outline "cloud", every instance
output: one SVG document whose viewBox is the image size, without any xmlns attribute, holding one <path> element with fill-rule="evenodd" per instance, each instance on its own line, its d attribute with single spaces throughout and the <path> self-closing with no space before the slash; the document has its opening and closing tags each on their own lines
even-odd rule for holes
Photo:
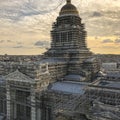
<svg viewBox="0 0 120 120">
<path fill-rule="evenodd" d="M 98 6 L 93 6 L 93 9 L 90 5 L 89 8 L 89 9 L 82 8 L 85 9 L 82 13 L 80 10 L 80 16 L 81 16 L 83 21 L 86 25 L 86 28 L 88 32 L 88 35 L 93 36 L 111 36 L 117 34 L 117 36 L 120 32 L 120 26 L 119 28 L 120 20 L 119 22 L 120 16 L 120 5 L 119 3 L 119 7 L 113 8 L 116 6 L 111 5 L 110 8 L 105 7 L 104 5 L 100 7 L 102 8 L 100 10 Z M 102 2 L 101 0 L 100 2 Z M 97 1 L 96 3 L 98 3 Z M 92 3 L 91 4 L 92 6 Z M 96 9 L 98 10 L 95 10 Z"/>
<path fill-rule="evenodd" d="M 96 12 L 93 12 L 91 17 L 99 17 L 103 16 L 100 12 L 94 11 Z"/>
<path fill-rule="evenodd" d="M 3 42 L 10 43 L 14 41 L 11 40 L 0 40 L 0 43 L 5 43 Z"/>
<path fill-rule="evenodd" d="M 24 44 L 21 42 L 15 42 L 19 45 Z"/>
<path fill-rule="evenodd" d="M 103 43 L 113 43 L 113 40 L 109 39 L 106 39 L 101 42 Z"/>
<path fill-rule="evenodd" d="M 120 31 L 115 31 L 114 35 L 116 36 L 120 36 Z"/>
<path fill-rule="evenodd" d="M 11 0 L 7 1 L 9 0 L 4 0 L 4 2 L 1 2 L 0 0 L 0 17 L 3 18 L 12 20 L 17 22 L 18 21 L 22 19 L 26 16 L 30 16 L 41 15 L 39 14 L 43 15 L 52 11 L 52 9 L 53 9 L 62 1 L 58 1 L 52 0 L 52 2 L 49 0 L 40 0 L 42 1 L 36 0 L 21 0 L 23 1 L 17 0 Z M 46 8 L 46 4 L 47 2 L 47 6 Z"/>
<path fill-rule="evenodd" d="M 104 48 L 109 50 L 110 52 L 112 48 L 113 51 L 115 49 L 119 49 L 119 46 L 113 46 L 108 45 L 100 47 L 103 48 Z"/>
<path fill-rule="evenodd" d="M 29 45 L 35 49 L 34 51 L 41 48 L 45 48 L 49 46 L 48 44 L 43 41 L 44 40 L 50 40 L 50 32 L 53 21 L 54 23 L 56 18 L 59 14 L 59 10 L 63 4 L 60 6 L 58 5 L 63 1 L 62 3 L 65 3 L 65 0 L 16 0 L 0 0 L 0 34 L 1 40 L 5 40 L 0 42 L 2 47 L 3 46 L 6 47 L 5 51 L 9 51 L 7 46 L 13 47 L 14 46 L 18 48 L 19 46 L 19 49 L 23 44 L 24 48 L 21 48 L 23 50 L 28 48 L 25 48 L 30 46 Z M 120 20 L 120 1 L 118 0 L 100 0 L 98 1 L 94 0 L 90 0 L 88 1 L 84 0 L 80 2 L 80 0 L 73 0 L 72 3 L 75 4 L 80 12 L 80 17 L 82 18 L 82 22 L 85 23 L 85 28 L 88 33 L 88 37 L 99 36 L 95 38 L 97 42 L 98 40 L 101 46 L 101 38 L 103 40 L 109 38 L 111 38 L 111 40 L 115 39 L 114 36 L 118 36 L 117 39 L 120 35 L 120 26 L 119 28 Z M 102 43 L 114 43 L 112 44 L 104 44 L 107 45 L 116 45 L 114 41 L 103 41 Z M 35 43 L 34 39 L 35 40 L 38 40 L 42 42 Z M 14 42 L 5 41 L 11 39 Z M 17 41 L 20 37 L 21 41 Z M 58 9 L 54 9 L 58 7 L 56 6 L 59 6 Z M 23 43 L 18 43 L 18 42 L 22 42 Z M 14 49 L 12 52 L 13 52 L 14 55 Z M 0 50 L 3 51 L 1 47 L 1 49 Z"/>
<path fill-rule="evenodd" d="M 109 45 L 105 46 L 106 47 L 110 45 L 112 48 L 120 48 L 118 46 L 120 42 L 120 38 L 114 40 L 108 39 L 106 39 L 101 42 L 102 43 L 107 44 Z M 108 44 L 111 43 L 113 44 Z M 118 44 L 117 46 L 115 45 Z"/>
<path fill-rule="evenodd" d="M 120 43 L 120 39 L 116 39 L 115 42 L 116 43 Z"/>
<path fill-rule="evenodd" d="M 15 41 L 11 40 L 0 40 L 0 43 L 18 43 L 16 44 L 20 43 L 22 42 L 17 42 L 14 40 Z"/>
<path fill-rule="evenodd" d="M 0 43 L 3 43 L 4 41 L 5 40 L 0 40 Z"/>
<path fill-rule="evenodd" d="M 14 42 L 11 40 L 7 40 L 8 43 Z"/>
<path fill-rule="evenodd" d="M 47 41 L 38 41 L 33 45 L 35 46 L 43 48 L 49 47 L 50 45 L 51 44 Z"/>
<path fill-rule="evenodd" d="M 12 48 L 23 48 L 25 47 L 21 45 L 19 46 L 15 46 Z"/>
</svg>

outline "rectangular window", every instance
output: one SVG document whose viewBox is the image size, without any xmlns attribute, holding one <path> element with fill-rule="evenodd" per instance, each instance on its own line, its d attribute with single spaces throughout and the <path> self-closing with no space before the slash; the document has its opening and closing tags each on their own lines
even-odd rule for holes
<svg viewBox="0 0 120 120">
<path fill-rule="evenodd" d="M 3 113 L 4 112 L 3 108 L 4 110 L 3 106 L 4 104 L 3 100 L 0 100 L 0 113 Z"/>
<path fill-rule="evenodd" d="M 67 40 L 67 32 L 63 32 L 62 34 L 61 32 L 61 42 L 66 42 Z"/>
</svg>

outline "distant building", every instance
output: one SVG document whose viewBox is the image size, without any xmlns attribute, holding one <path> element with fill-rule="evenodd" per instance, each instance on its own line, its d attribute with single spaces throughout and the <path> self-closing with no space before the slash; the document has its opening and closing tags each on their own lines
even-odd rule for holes
<svg viewBox="0 0 120 120">
<path fill-rule="evenodd" d="M 117 63 L 102 63 L 102 68 L 106 71 L 117 70 L 117 65 L 118 67 Z"/>
</svg>

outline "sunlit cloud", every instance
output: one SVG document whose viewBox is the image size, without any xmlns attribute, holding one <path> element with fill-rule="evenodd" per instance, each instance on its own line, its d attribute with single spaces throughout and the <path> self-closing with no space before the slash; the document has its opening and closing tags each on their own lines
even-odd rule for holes
<svg viewBox="0 0 120 120">
<path fill-rule="evenodd" d="M 109 39 L 106 39 L 101 42 L 103 43 L 113 43 L 113 40 Z"/>
<path fill-rule="evenodd" d="M 50 43 L 50 32 L 52 24 L 55 20 L 56 18 L 59 14 L 60 8 L 65 4 L 65 0 L 11 0 L 0 0 L 0 50 L 0 54 L 6 54 L 4 53 L 11 54 L 40 54 L 45 51 L 45 48 L 49 47 Z M 105 53 L 119 53 L 120 55 L 120 47 L 116 44 L 119 43 L 120 31 L 120 26 L 119 28 L 120 22 L 120 1 L 118 0 L 98 0 L 100 1 L 92 0 L 72 0 L 73 4 L 77 6 L 81 19 L 82 17 L 82 22 L 85 23 L 85 26 L 88 33 L 87 42 L 88 42 L 88 46 L 93 52 L 98 53 L 98 52 Z M 94 41 L 94 45 L 90 45 L 92 41 Z M 106 46 L 105 46 L 104 43 L 110 44 Z M 19 51 L 14 50 L 19 48 Z M 38 45 L 34 45 L 38 43 L 36 42 L 40 43 Z"/>
</svg>

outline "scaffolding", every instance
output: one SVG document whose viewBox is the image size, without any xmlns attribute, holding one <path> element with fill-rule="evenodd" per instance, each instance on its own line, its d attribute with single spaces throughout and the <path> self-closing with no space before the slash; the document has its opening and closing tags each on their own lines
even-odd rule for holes
<svg viewBox="0 0 120 120">
<path fill-rule="evenodd" d="M 45 93 L 45 95 L 49 100 L 52 107 L 53 113 L 56 114 L 60 114 L 58 113 L 65 114 L 73 115 L 76 114 L 85 114 L 87 112 L 89 104 L 88 99 L 87 100 L 86 95 L 82 95 L 76 94 L 77 95 L 73 94 L 68 94 L 58 93 L 49 92 Z"/>
</svg>

